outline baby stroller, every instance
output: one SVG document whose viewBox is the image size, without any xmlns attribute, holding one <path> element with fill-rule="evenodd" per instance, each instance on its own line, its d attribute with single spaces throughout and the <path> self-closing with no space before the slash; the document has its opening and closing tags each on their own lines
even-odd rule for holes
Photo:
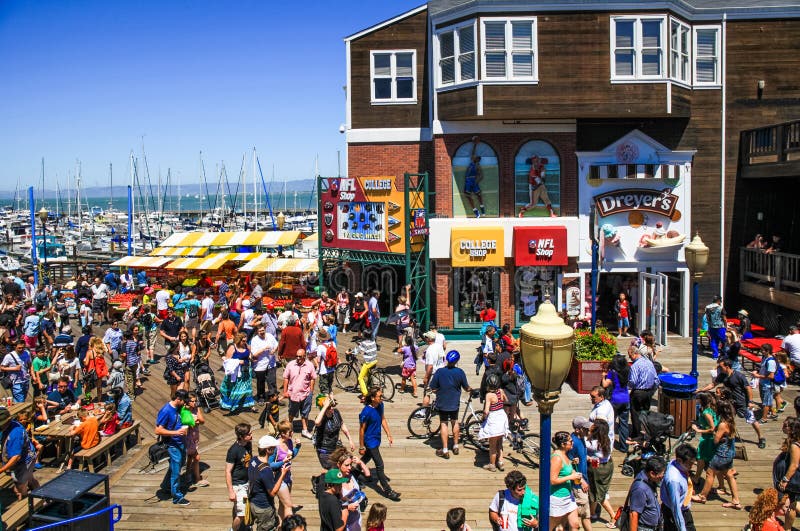
<svg viewBox="0 0 800 531">
<path fill-rule="evenodd" d="M 221 394 L 216 382 L 213 370 L 206 362 L 197 364 L 194 368 L 194 376 L 195 390 L 199 400 L 199 406 L 203 407 L 205 413 L 209 413 L 212 408 L 220 407 L 220 402 Z"/>
<path fill-rule="evenodd" d="M 655 411 L 645 411 L 640 413 L 640 422 L 644 433 L 634 438 L 635 444 L 631 445 L 621 467 L 622 474 L 631 477 L 636 476 L 650 457 L 657 456 L 668 459 L 671 449 L 671 443 L 669 438 L 675 423 L 674 417 Z"/>
</svg>

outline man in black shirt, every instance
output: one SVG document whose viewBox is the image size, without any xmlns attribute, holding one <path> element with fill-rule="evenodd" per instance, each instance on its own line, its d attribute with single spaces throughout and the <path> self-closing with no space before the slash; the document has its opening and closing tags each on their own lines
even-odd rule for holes
<svg viewBox="0 0 800 531">
<path fill-rule="evenodd" d="M 227 450 L 225 474 L 229 500 L 234 502 L 233 512 L 232 531 L 238 531 L 242 526 L 242 522 L 245 511 L 245 500 L 248 495 L 248 466 L 252 458 L 252 436 L 250 423 L 239 423 L 235 428 L 236 442 Z"/>
<path fill-rule="evenodd" d="M 349 509 L 347 507 L 343 508 L 341 504 L 341 500 L 342 484 L 348 481 L 337 467 L 326 472 L 324 479 L 326 488 L 319 496 L 320 531 L 344 531 Z"/>
<path fill-rule="evenodd" d="M 174 309 L 170 307 L 167 313 L 167 318 L 162 321 L 161 324 L 160 334 L 164 340 L 167 356 L 178 343 L 178 336 L 180 331 L 183 327 L 183 323 L 181 319 L 175 315 Z"/>
<path fill-rule="evenodd" d="M 724 385 L 731 393 L 733 405 L 736 410 L 737 416 L 744 419 L 746 423 L 751 425 L 756 433 L 759 440 L 758 446 L 762 449 L 766 447 L 766 439 L 762 435 L 759 422 L 755 419 L 755 415 L 748 407 L 752 400 L 752 389 L 748 380 L 743 374 L 737 371 L 733 370 L 731 360 L 727 358 L 721 357 L 718 361 L 717 375 L 713 383 L 706 386 L 700 391 L 707 391 L 711 389 L 716 385 Z"/>
</svg>

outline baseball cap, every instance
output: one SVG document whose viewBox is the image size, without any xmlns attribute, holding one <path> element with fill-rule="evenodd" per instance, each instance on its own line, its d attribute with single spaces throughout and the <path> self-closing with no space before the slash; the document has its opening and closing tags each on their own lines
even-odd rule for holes
<svg viewBox="0 0 800 531">
<path fill-rule="evenodd" d="M 355 297 L 359 298 L 357 297 L 363 297 L 363 293 L 361 292 L 357 292 L 355 296 Z"/>
<path fill-rule="evenodd" d="M 587 418 L 580 416 L 573 418 L 572 423 L 574 429 L 582 428 L 586 429 L 590 428 L 592 424 Z"/>
<path fill-rule="evenodd" d="M 328 470 L 325 474 L 324 480 L 326 484 L 342 484 L 347 482 L 349 480 L 341 472 L 338 468 Z"/>
<path fill-rule="evenodd" d="M 424 338 L 432 341 L 436 339 L 437 332 L 430 330 L 426 332 L 423 335 Z"/>
<path fill-rule="evenodd" d="M 270 448 L 277 447 L 279 444 L 278 440 L 274 437 L 269 435 L 264 435 L 259 439 L 258 444 L 258 449 L 266 449 Z"/>
<path fill-rule="evenodd" d="M 246 308 L 249 308 L 251 305 L 251 303 L 249 299 L 246 299 L 242 301 L 242 306 Z"/>
</svg>

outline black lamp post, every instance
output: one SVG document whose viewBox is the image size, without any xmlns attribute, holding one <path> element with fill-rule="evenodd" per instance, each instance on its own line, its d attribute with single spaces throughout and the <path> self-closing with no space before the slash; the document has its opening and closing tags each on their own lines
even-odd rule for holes
<svg viewBox="0 0 800 531">
<path fill-rule="evenodd" d="M 693 333 L 692 336 L 692 367 L 690 375 L 696 379 L 699 375 L 697 368 L 698 355 L 699 303 L 699 282 L 703 275 L 708 262 L 709 249 L 702 241 L 697 233 L 690 244 L 686 246 L 685 251 L 686 263 L 692 278 L 693 287 L 692 294 L 693 301 L 692 320 Z"/>
</svg>

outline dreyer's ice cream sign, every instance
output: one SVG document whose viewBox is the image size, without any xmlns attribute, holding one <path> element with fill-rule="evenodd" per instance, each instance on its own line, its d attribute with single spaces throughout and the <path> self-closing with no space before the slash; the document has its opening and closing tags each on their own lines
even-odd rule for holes
<svg viewBox="0 0 800 531">
<path fill-rule="evenodd" d="M 636 189 L 624 189 L 607 192 L 594 197 L 598 213 L 602 218 L 618 213 L 634 211 L 646 211 L 672 218 L 678 203 L 679 197 L 673 194 L 671 189 L 666 188 L 662 190 Z"/>
</svg>

